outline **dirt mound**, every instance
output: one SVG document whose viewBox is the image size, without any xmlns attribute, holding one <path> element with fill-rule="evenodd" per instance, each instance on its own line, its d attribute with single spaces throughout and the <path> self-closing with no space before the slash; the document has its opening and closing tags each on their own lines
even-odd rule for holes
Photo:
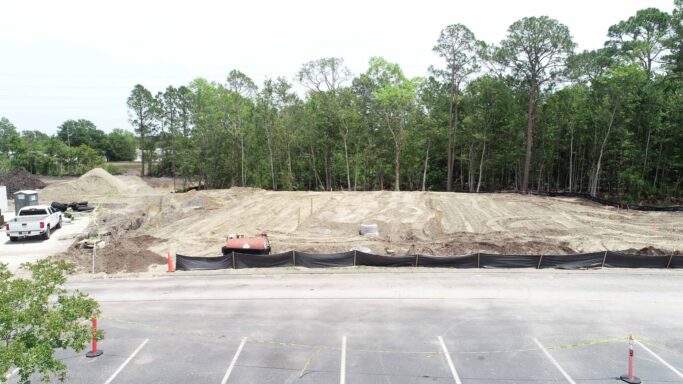
<svg viewBox="0 0 683 384">
<path fill-rule="evenodd" d="M 51 185 L 44 190 L 51 195 L 56 196 L 74 196 L 113 195 L 134 194 L 147 192 L 152 189 L 139 178 L 134 176 L 121 176 L 117 177 L 110 174 L 105 170 L 101 168 L 95 168 L 75 180 Z"/>
<path fill-rule="evenodd" d="M 674 251 L 662 249 L 651 246 L 646 247 L 639 249 L 630 248 L 622 252 L 629 254 L 645 255 L 650 256 L 667 256 L 672 255 L 679 256 L 682 254 L 681 251 Z"/>
<path fill-rule="evenodd" d="M 166 259 L 153 252 L 145 248 L 159 242 L 160 240 L 151 236 L 145 235 L 138 236 L 118 239 L 112 243 L 106 244 L 104 248 L 97 248 L 95 264 L 95 273 L 104 272 L 109 274 L 120 272 L 145 272 L 152 265 L 162 264 L 166 263 Z M 66 261 L 75 264 L 77 272 L 88 273 L 92 271 L 92 249 L 83 248 L 80 244 L 76 243 L 66 252 L 56 256 L 57 259 Z"/>
<path fill-rule="evenodd" d="M 0 173 L 0 184 L 7 187 L 8 198 L 12 196 L 12 194 L 20 190 L 30 190 L 43 188 L 47 185 L 36 176 L 24 170 L 14 170 L 7 173 Z"/>
</svg>

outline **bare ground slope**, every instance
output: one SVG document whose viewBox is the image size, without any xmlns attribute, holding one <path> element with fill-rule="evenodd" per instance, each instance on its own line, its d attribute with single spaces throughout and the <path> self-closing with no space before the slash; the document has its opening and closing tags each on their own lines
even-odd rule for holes
<svg viewBox="0 0 683 384">
<path fill-rule="evenodd" d="M 41 201 L 88 201 L 99 208 L 86 236 L 99 235 L 109 243 L 101 257 L 126 258 L 104 270 L 119 271 L 135 264 L 135 257 L 143 258 L 153 264 L 162 262 L 151 257 L 151 252 L 165 256 L 170 245 L 179 254 L 202 256 L 218 255 L 228 233 L 251 235 L 268 232 L 275 252 L 294 250 L 326 253 L 362 248 L 381 254 L 415 254 L 450 255 L 478 252 L 532 254 L 568 254 L 582 252 L 651 248 L 645 251 L 663 253 L 680 252 L 683 244 L 683 213 L 622 211 L 577 198 L 556 198 L 510 194 L 476 194 L 429 192 L 274 192 L 251 188 L 238 188 L 172 194 L 165 188 L 153 188 L 137 176 L 112 176 L 99 168 L 75 180 L 51 184 L 41 191 Z M 372 238 L 358 235 L 360 223 L 378 225 L 380 236 Z M 87 261 L 84 253 L 75 247 L 67 258 Z"/>
<path fill-rule="evenodd" d="M 683 242 L 683 217 L 680 213 L 619 211 L 577 198 L 554 198 L 508 194 L 476 194 L 417 192 L 277 192 L 249 189 L 229 189 L 168 196 L 163 199 L 163 208 L 146 228 L 145 233 L 174 243 L 178 253 L 194 255 L 217 255 L 227 233 L 255 234 L 267 231 L 271 239 L 275 253 L 292 249 L 322 252 L 344 251 L 356 247 L 366 247 L 377 253 L 463 254 L 473 252 L 514 253 L 570 253 L 603 250 L 639 249 L 650 246 L 671 251 L 678 250 Z M 380 234 L 379 238 L 367 238 L 357 234 L 361 223 L 378 223 Z M 160 245 L 152 250 L 165 253 L 165 246 Z"/>
</svg>

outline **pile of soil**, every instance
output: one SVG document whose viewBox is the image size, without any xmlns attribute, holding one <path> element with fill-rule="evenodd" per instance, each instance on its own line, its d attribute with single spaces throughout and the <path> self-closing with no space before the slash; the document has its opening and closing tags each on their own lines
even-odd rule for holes
<svg viewBox="0 0 683 384">
<path fill-rule="evenodd" d="M 43 188 L 47 185 L 38 178 L 38 177 L 24 170 L 14 170 L 7 173 L 0 173 L 0 185 L 7 187 L 8 198 L 12 196 L 16 192 L 22 190 L 31 190 Z"/>
<path fill-rule="evenodd" d="M 681 251 L 674 251 L 662 249 L 651 246 L 646 247 L 639 249 L 630 248 L 622 252 L 629 254 L 645 255 L 650 256 L 668 256 L 673 254 L 675 256 L 679 256 L 683 254 Z"/>
<path fill-rule="evenodd" d="M 139 178 L 134 176 L 129 176 L 115 177 L 102 168 L 94 168 L 77 179 L 68 182 L 52 184 L 44 190 L 52 196 L 72 196 L 75 198 L 84 196 L 103 195 L 115 195 L 134 194 L 148 192 L 152 189 L 143 181 Z"/>
<path fill-rule="evenodd" d="M 98 248 L 96 253 L 95 268 L 95 273 L 104 272 L 108 274 L 120 272 L 146 272 L 151 265 L 166 264 L 166 259 L 153 252 L 146 249 L 149 246 L 156 244 L 162 240 L 146 235 L 140 235 L 140 236 L 121 238 L 106 244 L 104 248 Z M 92 272 L 92 258 L 93 250 L 83 247 L 76 242 L 68 251 L 55 257 L 59 260 L 63 260 L 75 264 L 77 272 L 88 273 Z"/>
</svg>

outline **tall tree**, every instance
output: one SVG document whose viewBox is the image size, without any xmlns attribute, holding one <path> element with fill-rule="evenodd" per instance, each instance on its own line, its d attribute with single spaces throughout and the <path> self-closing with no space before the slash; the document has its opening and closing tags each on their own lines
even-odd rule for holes
<svg viewBox="0 0 683 384">
<path fill-rule="evenodd" d="M 659 10 L 655 8 L 648 8 L 639 11 L 627 20 L 623 21 L 611 26 L 608 31 L 609 40 L 605 44 L 605 45 L 616 49 L 618 54 L 623 57 L 629 62 L 638 62 L 648 74 L 652 72 L 653 66 L 666 48 L 666 39 L 669 33 L 669 27 L 671 20 L 671 16 L 665 12 Z"/>
<path fill-rule="evenodd" d="M 145 141 L 146 137 L 154 133 L 155 127 L 154 121 L 155 115 L 155 101 L 153 96 L 146 88 L 139 84 L 137 84 L 132 91 L 127 101 L 127 105 L 129 109 L 129 121 L 134 126 L 135 132 L 139 135 L 141 156 L 141 176 L 145 176 Z"/>
<path fill-rule="evenodd" d="M 559 22 L 546 16 L 540 17 L 527 17 L 515 22 L 509 27 L 506 39 L 502 41 L 495 55 L 497 60 L 512 70 L 513 74 L 524 81 L 528 89 L 526 146 L 523 179 L 521 188 L 524 193 L 528 192 L 529 177 L 532 155 L 535 111 L 540 90 L 543 85 L 552 81 L 562 74 L 568 57 L 572 52 L 574 45 L 568 28 Z"/>
<path fill-rule="evenodd" d="M 665 57 L 666 65 L 673 77 L 678 80 L 683 80 L 683 0 L 674 0 L 674 9 L 671 16 L 671 32 L 666 42 L 666 47 L 671 53 Z"/>
<path fill-rule="evenodd" d="M 352 76 L 349 69 L 344 66 L 344 61 L 340 58 L 331 57 L 327 58 L 323 58 L 303 64 L 297 75 L 298 81 L 318 97 L 326 119 L 326 127 L 325 131 L 327 139 L 324 144 L 325 152 L 324 162 L 326 177 L 326 190 L 331 190 L 333 181 L 332 170 L 332 146 L 335 126 L 339 126 L 339 117 L 338 88 Z"/>
<path fill-rule="evenodd" d="M 0 153 L 9 152 L 10 140 L 13 136 L 17 136 L 17 130 L 13 123 L 12 124 L 8 118 L 2 117 L 0 120 Z"/>
<path fill-rule="evenodd" d="M 233 111 L 234 115 L 233 133 L 239 142 L 241 178 L 241 187 L 246 186 L 245 159 L 245 153 L 243 125 L 244 117 L 247 112 L 248 103 L 249 99 L 253 96 L 257 89 L 257 87 L 253 80 L 243 73 L 237 70 L 232 70 L 229 74 L 227 80 L 228 88 L 234 93 L 233 102 Z"/>
<path fill-rule="evenodd" d="M 93 122 L 85 119 L 79 119 L 77 120 L 68 120 L 62 123 L 57 129 L 57 136 L 70 147 L 77 147 L 83 144 L 103 151 L 104 153 L 106 135 L 103 131 L 99 130 Z"/>
<path fill-rule="evenodd" d="M 461 84 L 472 74 L 478 70 L 478 56 L 477 52 L 481 45 L 476 39 L 474 34 L 465 26 L 461 24 L 456 24 L 448 26 L 442 30 L 433 51 L 446 61 L 446 68 L 442 70 L 433 70 L 448 82 L 449 93 L 448 133 L 447 164 L 447 191 L 452 191 L 454 164 L 454 142 L 458 125 L 458 96 Z"/>
<path fill-rule="evenodd" d="M 409 115 L 415 106 L 416 90 L 416 82 L 405 77 L 399 65 L 391 63 L 380 57 L 372 57 L 370 61 L 370 67 L 365 75 L 371 82 L 373 86 L 372 99 L 372 104 L 382 124 L 390 133 L 394 146 L 394 191 L 400 191 L 401 158 Z"/>
</svg>

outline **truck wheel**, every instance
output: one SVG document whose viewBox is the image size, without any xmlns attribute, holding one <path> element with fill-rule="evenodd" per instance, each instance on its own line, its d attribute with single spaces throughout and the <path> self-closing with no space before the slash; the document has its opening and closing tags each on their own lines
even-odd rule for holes
<svg viewBox="0 0 683 384">
<path fill-rule="evenodd" d="M 62 226 L 62 219 L 61 216 L 58 223 L 55 227 L 55 229 L 60 229 Z"/>
<path fill-rule="evenodd" d="M 49 226 L 50 225 L 48 225 L 44 234 L 43 235 L 43 239 L 47 240 L 49 239 L 51 234 L 51 230 Z"/>
<path fill-rule="evenodd" d="M 10 241 L 12 242 L 16 242 L 18 239 L 18 237 L 12 236 L 10 236 Z"/>
</svg>

